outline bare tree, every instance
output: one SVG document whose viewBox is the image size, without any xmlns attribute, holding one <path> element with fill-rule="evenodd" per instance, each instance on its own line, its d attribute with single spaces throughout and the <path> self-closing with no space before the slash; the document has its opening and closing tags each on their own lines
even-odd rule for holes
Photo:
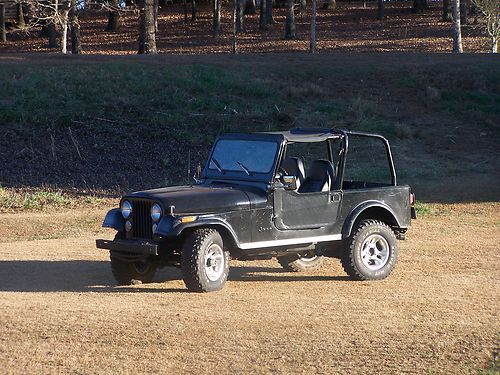
<svg viewBox="0 0 500 375">
<path fill-rule="evenodd" d="M 259 30 L 263 31 L 267 30 L 267 25 L 268 27 L 266 16 L 267 18 L 267 1 L 265 0 L 261 0 L 260 3 L 259 23 Z"/>
<path fill-rule="evenodd" d="M 443 20 L 445 22 L 450 21 L 449 10 L 449 0 L 443 0 L 442 18 L 442 22 Z"/>
<path fill-rule="evenodd" d="M 463 53 L 462 40 L 461 32 L 460 13 L 460 0 L 453 0 L 453 23 L 454 27 L 453 42 L 453 52 L 459 53 Z"/>
<path fill-rule="evenodd" d="M 265 13 L 266 25 L 271 25 L 275 23 L 273 16 L 273 0 L 260 0 L 262 1 L 266 1 L 266 11 Z"/>
<path fill-rule="evenodd" d="M 2 2 L 2 4 L 0 4 L 0 42 L 5 42 L 7 41 L 6 36 L 5 14 L 5 6 Z"/>
<path fill-rule="evenodd" d="M 155 0 L 141 0 L 140 7 L 139 35 L 139 45 L 138 54 L 156 54 L 157 52 L 156 41 L 154 9 L 155 4 Z"/>
<path fill-rule="evenodd" d="M 71 50 L 72 54 L 81 54 L 80 30 L 78 18 L 78 14 L 76 6 L 76 0 L 71 0 L 71 5 L 70 10 L 69 17 L 71 32 Z"/>
<path fill-rule="evenodd" d="M 221 4 L 222 0 L 214 0 L 213 19 L 213 37 L 216 38 L 220 36 L 221 30 Z"/>
<path fill-rule="evenodd" d="M 106 29 L 108 31 L 117 31 L 120 29 L 121 25 L 121 20 L 119 4 L 119 0 L 111 0 L 108 4 L 109 9 L 108 16 L 108 21 Z"/>
<path fill-rule="evenodd" d="M 312 53 L 316 53 L 317 51 L 316 30 L 316 22 L 317 4 L 316 0 L 312 0 L 312 9 L 311 20 L 310 41 L 310 45 L 309 52 Z"/>
<path fill-rule="evenodd" d="M 492 45 L 492 53 L 498 53 L 498 45 L 500 38 L 500 4 L 499 0 L 473 0 L 477 8 L 482 15 L 484 19 L 482 25 L 485 30 L 491 39 Z"/>
<path fill-rule="evenodd" d="M 323 2 L 322 9 L 326 10 L 327 9 L 335 9 L 336 7 L 336 0 L 326 0 Z"/>
<path fill-rule="evenodd" d="M 233 0 L 232 19 L 233 28 L 232 49 L 232 53 L 235 54 L 238 52 L 237 49 L 237 6 L 238 0 Z"/>
<path fill-rule="evenodd" d="M 412 9 L 414 13 L 419 13 L 425 10 L 428 10 L 429 8 L 427 0 L 414 0 Z"/>
<path fill-rule="evenodd" d="M 245 6 L 246 0 L 238 0 L 237 3 L 237 17 L 236 22 L 237 32 L 240 33 L 245 32 L 244 18 Z"/>
<path fill-rule="evenodd" d="M 295 13 L 294 10 L 294 0 L 287 0 L 286 5 L 287 8 L 285 26 L 285 38 L 288 39 L 295 39 L 296 37 Z"/>
<path fill-rule="evenodd" d="M 378 0 L 378 4 L 377 17 L 378 20 L 382 20 L 384 17 L 384 0 Z"/>
</svg>

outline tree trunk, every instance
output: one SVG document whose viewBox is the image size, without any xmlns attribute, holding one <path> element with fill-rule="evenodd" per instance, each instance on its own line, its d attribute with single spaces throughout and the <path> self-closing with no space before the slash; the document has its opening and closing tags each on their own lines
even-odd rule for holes
<svg viewBox="0 0 500 375">
<path fill-rule="evenodd" d="M 216 38 L 220 36 L 221 30 L 221 1 L 223 0 L 214 0 L 214 4 L 213 23 L 213 37 Z"/>
<path fill-rule="evenodd" d="M 118 9 L 119 5 L 119 0 L 112 0 L 111 3 L 112 8 L 113 9 L 108 12 L 108 23 L 106 29 L 108 31 L 117 31 L 120 29 L 121 25 L 121 19 L 120 14 Z"/>
<path fill-rule="evenodd" d="M 255 14 L 257 13 L 256 8 L 256 0 L 248 0 L 245 2 L 244 13 L 247 14 Z"/>
<path fill-rule="evenodd" d="M 232 48 L 232 53 L 235 54 L 237 53 L 237 6 L 238 0 L 233 0 L 233 6 L 232 17 L 233 29 Z"/>
<path fill-rule="evenodd" d="M 5 6 L 2 2 L 2 4 L 0 4 L 0 40 L 1 42 L 5 42 L 7 41 L 6 36 L 5 14 Z"/>
<path fill-rule="evenodd" d="M 296 27 L 295 23 L 294 4 L 294 0 L 287 0 L 286 6 L 287 6 L 286 18 L 285 27 L 285 38 L 288 39 L 295 39 L 296 37 Z"/>
<path fill-rule="evenodd" d="M 183 0 L 184 19 L 185 23 L 189 22 L 188 21 L 188 13 L 187 0 Z"/>
<path fill-rule="evenodd" d="M 266 18 L 267 8 L 267 1 L 265 0 L 261 0 L 260 3 L 259 25 L 259 30 L 263 31 L 267 30 L 267 22 Z"/>
<path fill-rule="evenodd" d="M 68 16 L 69 10 L 63 10 L 61 14 L 61 53 L 66 55 L 67 51 L 67 45 L 68 25 Z"/>
<path fill-rule="evenodd" d="M 59 47 L 57 39 L 57 32 L 56 27 L 54 22 L 50 21 L 49 22 L 48 26 L 47 24 L 48 40 L 48 47 L 51 48 L 57 48 Z"/>
<path fill-rule="evenodd" d="M 191 0 L 191 20 L 194 21 L 196 20 L 197 13 L 197 9 L 196 0 Z"/>
<path fill-rule="evenodd" d="M 141 0 L 140 5 L 139 40 L 139 47 L 138 54 L 157 54 L 156 41 L 155 29 L 154 14 L 154 0 Z"/>
<path fill-rule="evenodd" d="M 72 54 L 81 54 L 80 30 L 80 28 L 78 19 L 76 5 L 76 0 L 71 0 L 70 20 L 71 32 L 71 48 Z"/>
<path fill-rule="evenodd" d="M 316 9 L 317 3 L 316 5 L 316 0 L 312 0 L 312 7 L 311 20 L 310 41 L 310 45 L 309 52 L 311 53 L 315 53 L 317 52 L 316 33 Z"/>
<path fill-rule="evenodd" d="M 467 0 L 461 0 L 460 3 L 460 17 L 461 25 L 466 25 L 467 23 Z"/>
<path fill-rule="evenodd" d="M 23 4 L 21 0 L 18 4 L 17 2 L 17 26 L 21 28 L 25 27 L 24 15 L 23 8 Z"/>
<path fill-rule="evenodd" d="M 493 36 L 492 39 L 492 53 L 498 53 L 498 38 L 495 36 Z"/>
<path fill-rule="evenodd" d="M 335 9 L 336 7 L 336 0 L 326 0 L 323 2 L 322 9 L 326 10 L 329 9 Z"/>
<path fill-rule="evenodd" d="M 384 17 L 384 0 L 378 0 L 378 5 L 377 18 L 378 20 L 382 20 Z"/>
<path fill-rule="evenodd" d="M 461 53 L 463 52 L 462 43 L 461 33 L 460 12 L 460 0 L 453 0 L 453 23 L 454 27 L 453 44 L 453 52 L 457 53 Z"/>
<path fill-rule="evenodd" d="M 412 9 L 414 13 L 418 13 L 429 9 L 428 3 L 427 0 L 414 0 Z"/>
<path fill-rule="evenodd" d="M 271 25 L 275 23 L 273 16 L 273 0 L 260 0 L 262 1 L 266 1 L 266 25 Z"/>
<path fill-rule="evenodd" d="M 153 10 L 154 14 L 153 13 L 154 19 L 155 36 L 155 38 L 157 33 L 158 35 L 158 12 L 159 2 L 158 0 L 154 0 L 153 6 Z"/>
<path fill-rule="evenodd" d="M 449 0 L 443 0 L 443 4 L 442 21 L 446 22 L 449 21 L 450 21 L 449 10 Z"/>
<path fill-rule="evenodd" d="M 237 3 L 237 18 L 236 23 L 237 29 L 237 33 L 245 33 L 244 16 L 245 4 L 246 0 L 238 0 Z"/>
</svg>

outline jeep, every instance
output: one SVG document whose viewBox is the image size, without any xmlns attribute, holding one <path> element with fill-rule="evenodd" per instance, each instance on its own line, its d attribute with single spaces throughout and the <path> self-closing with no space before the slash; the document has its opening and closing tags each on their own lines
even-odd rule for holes
<svg viewBox="0 0 500 375">
<path fill-rule="evenodd" d="M 295 272 L 319 269 L 326 257 L 338 258 L 348 276 L 354 280 L 377 280 L 386 278 L 395 267 L 398 255 L 398 239 L 402 241 L 415 215 L 413 194 L 408 186 L 398 186 L 389 142 L 379 135 L 335 129 L 311 128 L 296 128 L 288 131 L 245 134 L 225 134 L 217 138 L 202 171 L 190 186 L 175 186 L 135 192 L 121 197 L 119 208 L 109 210 L 102 225 L 117 230 L 114 240 L 97 239 L 97 248 L 109 250 L 112 274 L 120 285 L 151 282 L 157 268 L 168 266 L 180 267 L 186 287 L 189 291 L 208 292 L 222 289 L 228 276 L 230 259 L 251 260 L 276 258 L 285 270 Z"/>
</svg>

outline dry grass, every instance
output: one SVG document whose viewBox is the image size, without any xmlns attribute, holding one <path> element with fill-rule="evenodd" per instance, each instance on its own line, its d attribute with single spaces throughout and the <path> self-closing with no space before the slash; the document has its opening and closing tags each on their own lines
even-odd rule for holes
<svg viewBox="0 0 500 375">
<path fill-rule="evenodd" d="M 426 216 L 414 222 L 407 241 L 401 243 L 400 259 L 394 275 L 382 282 L 353 282 L 346 280 L 338 262 L 332 259 L 322 271 L 305 274 L 284 273 L 275 261 L 233 262 L 229 281 L 223 291 L 204 295 L 187 293 L 176 270 L 161 271 L 154 284 L 114 288 L 106 253 L 94 248 L 94 236 L 25 242 L 21 241 L 0 244 L 0 368 L 9 373 L 281 373 L 468 373 L 487 366 L 499 344 L 499 231 L 500 219 L 498 202 L 477 204 L 433 205 Z"/>
</svg>

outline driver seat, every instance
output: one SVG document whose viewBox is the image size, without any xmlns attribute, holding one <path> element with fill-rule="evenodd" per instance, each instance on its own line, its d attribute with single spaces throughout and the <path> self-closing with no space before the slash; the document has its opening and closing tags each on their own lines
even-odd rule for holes
<svg viewBox="0 0 500 375">
<path fill-rule="evenodd" d="M 296 177 L 296 184 L 298 190 L 303 183 L 305 179 L 305 170 L 303 161 L 299 158 L 295 157 L 288 157 L 282 160 L 281 169 L 288 175 Z"/>
<path fill-rule="evenodd" d="M 334 169 L 330 161 L 322 159 L 318 159 L 313 162 L 308 172 L 307 177 L 304 182 L 298 190 L 299 193 L 322 192 L 329 191 L 335 179 L 335 174 Z"/>
</svg>

